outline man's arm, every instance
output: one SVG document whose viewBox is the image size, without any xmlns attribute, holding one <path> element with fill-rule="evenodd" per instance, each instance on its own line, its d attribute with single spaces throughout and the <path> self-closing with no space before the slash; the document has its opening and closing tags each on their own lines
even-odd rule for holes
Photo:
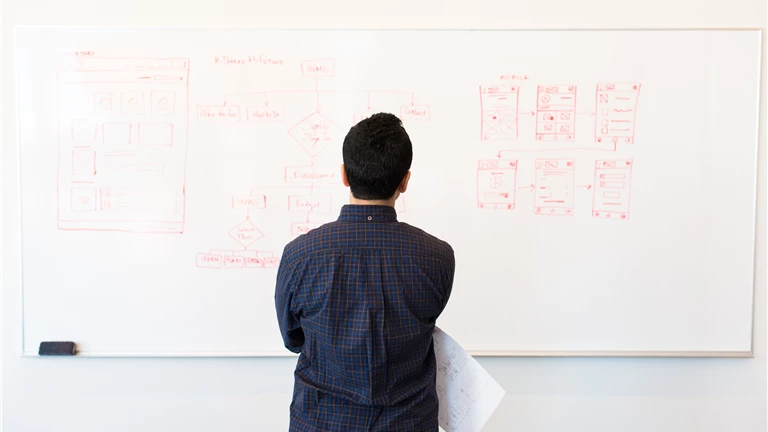
<svg viewBox="0 0 768 432">
<path fill-rule="evenodd" d="M 447 305 L 448 301 L 451 295 L 454 281 L 455 271 L 455 255 L 453 250 L 449 245 L 448 248 L 449 252 L 446 257 L 446 264 L 445 268 L 443 272 L 443 310 Z"/>
<path fill-rule="evenodd" d="M 286 262 L 281 259 L 278 270 L 275 294 L 275 304 L 280 331 L 286 348 L 291 352 L 298 353 L 302 350 L 304 343 L 304 333 L 301 327 L 299 317 L 292 312 L 292 302 L 294 293 L 292 283 L 293 278 L 292 267 L 283 263 Z"/>
<path fill-rule="evenodd" d="M 434 316 L 430 319 L 434 322 L 436 321 L 445 309 L 452 293 L 455 271 L 455 257 L 453 249 L 445 242 L 445 247 L 441 252 L 440 268 L 437 274 L 437 288 L 439 291 L 440 299 L 440 303 L 436 305 Z"/>
</svg>

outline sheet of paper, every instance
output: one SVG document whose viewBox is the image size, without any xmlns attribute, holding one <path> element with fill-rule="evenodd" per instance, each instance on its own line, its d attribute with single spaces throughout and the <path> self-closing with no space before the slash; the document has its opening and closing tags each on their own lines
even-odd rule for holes
<svg viewBox="0 0 768 432">
<path fill-rule="evenodd" d="M 446 432 L 479 432 L 503 398 L 505 392 L 495 380 L 452 338 L 440 329 L 436 328 L 433 336 L 437 366 L 437 390 L 439 398 L 439 426 Z"/>
</svg>

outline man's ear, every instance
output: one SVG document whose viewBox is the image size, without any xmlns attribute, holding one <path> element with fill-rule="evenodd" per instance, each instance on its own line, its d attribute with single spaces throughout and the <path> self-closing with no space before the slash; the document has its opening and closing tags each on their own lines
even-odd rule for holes
<svg viewBox="0 0 768 432">
<path fill-rule="evenodd" d="M 409 170 L 406 175 L 401 182 L 398 188 L 398 192 L 402 194 L 406 192 L 408 185 L 410 179 L 411 173 Z"/>
<path fill-rule="evenodd" d="M 342 183 L 343 183 L 345 187 L 349 187 L 349 182 L 347 178 L 346 172 L 344 164 L 342 164 L 341 167 L 341 175 Z"/>
</svg>

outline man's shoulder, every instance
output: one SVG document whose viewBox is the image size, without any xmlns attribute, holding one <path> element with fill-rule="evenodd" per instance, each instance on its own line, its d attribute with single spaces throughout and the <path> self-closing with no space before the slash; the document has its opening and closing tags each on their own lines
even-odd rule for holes
<svg viewBox="0 0 768 432">
<path fill-rule="evenodd" d="M 286 244 L 283 251 L 283 261 L 289 261 L 295 257 L 301 256 L 313 251 L 325 243 L 324 239 L 327 239 L 329 234 L 337 222 L 333 221 L 319 226 L 301 234 Z"/>
<path fill-rule="evenodd" d="M 403 222 L 399 222 L 399 226 L 406 231 L 408 236 L 412 242 L 418 244 L 426 251 L 434 254 L 442 260 L 450 263 L 454 263 L 454 251 L 451 245 L 446 241 L 432 234 L 421 228 Z"/>
</svg>

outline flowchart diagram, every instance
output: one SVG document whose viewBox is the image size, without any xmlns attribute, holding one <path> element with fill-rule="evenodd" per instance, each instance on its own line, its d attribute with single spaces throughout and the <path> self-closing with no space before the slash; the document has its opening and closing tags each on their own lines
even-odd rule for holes
<svg viewBox="0 0 768 432">
<path fill-rule="evenodd" d="M 286 105 L 279 103 L 281 94 L 298 94 L 315 100 L 314 111 L 297 113 L 302 119 L 286 127 L 285 134 L 306 153 L 309 162 L 304 165 L 285 165 L 282 184 L 275 186 L 263 185 L 252 188 L 249 195 L 232 196 L 232 208 L 244 212 L 244 219 L 231 229 L 228 234 L 241 247 L 233 249 L 211 249 L 196 255 L 197 266 L 205 268 L 276 268 L 279 262 L 274 251 L 256 250 L 257 242 L 266 236 L 268 229 L 257 225 L 258 214 L 275 210 L 292 215 L 279 235 L 294 238 L 330 221 L 334 204 L 333 190 L 341 187 L 340 166 L 319 163 L 317 159 L 333 145 L 340 147 L 346 131 L 323 112 L 323 95 L 327 93 L 346 93 L 356 95 L 361 105 L 347 121 L 350 126 L 377 112 L 376 99 L 383 94 L 401 101 L 400 116 L 405 121 L 429 121 L 429 105 L 416 105 L 414 92 L 366 90 L 323 90 L 320 79 L 332 79 L 335 74 L 335 63 L 331 58 L 301 61 L 301 76 L 312 83 L 315 89 L 293 89 L 249 92 L 224 96 L 224 103 L 213 105 L 198 105 L 196 109 L 197 121 L 201 123 L 274 122 L 284 123 L 286 118 L 297 114 L 287 112 Z M 405 198 L 400 198 L 397 203 L 398 213 L 405 212 Z M 270 226 L 268 230 L 276 230 L 280 227 Z"/>
<path fill-rule="evenodd" d="M 574 156 L 581 151 L 616 152 L 618 146 L 634 144 L 638 98 L 641 87 L 641 83 L 600 83 L 595 86 L 593 111 L 578 112 L 577 107 L 577 85 L 538 85 L 535 91 L 536 102 L 535 109 L 522 114 L 520 109 L 521 85 L 480 86 L 481 142 L 513 142 L 519 140 L 519 124 L 521 120 L 534 118 L 535 126 L 534 142 L 562 142 L 570 144 L 562 147 L 534 146 L 497 150 L 496 157 L 477 161 L 477 207 L 488 210 L 514 210 L 519 208 L 518 200 L 527 193 L 534 195 L 529 202 L 532 213 L 542 216 L 575 216 L 578 201 L 591 201 L 591 216 L 596 218 L 626 220 L 630 218 L 630 205 L 633 158 L 588 157 Z M 594 117 L 593 130 L 578 131 L 576 118 L 581 115 Z M 523 157 L 531 152 L 550 152 L 569 152 L 573 157 Z M 592 173 L 590 183 L 581 184 L 576 183 L 576 172 L 589 169 Z M 590 134 L 590 144 L 586 145 L 575 139 L 582 134 Z M 519 181 L 529 177 L 530 181 Z M 522 171 L 527 177 L 519 176 Z"/>
</svg>

